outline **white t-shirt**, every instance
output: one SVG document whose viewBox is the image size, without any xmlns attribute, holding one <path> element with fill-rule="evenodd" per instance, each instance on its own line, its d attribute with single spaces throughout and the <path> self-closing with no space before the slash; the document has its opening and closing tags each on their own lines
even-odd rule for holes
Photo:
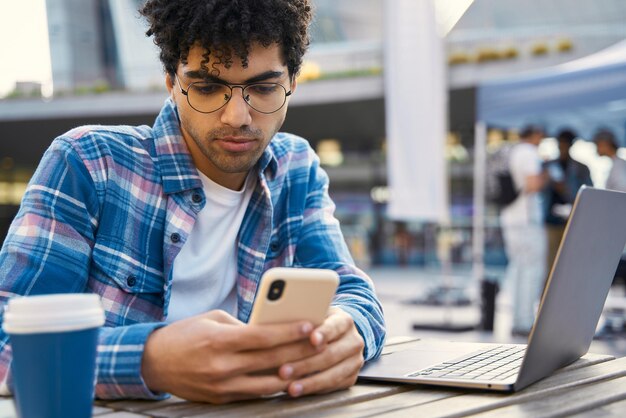
<svg viewBox="0 0 626 418">
<path fill-rule="evenodd" d="M 509 159 L 509 166 L 516 188 L 521 191 L 517 199 L 510 205 L 502 209 L 501 214 L 501 224 L 504 226 L 534 224 L 541 224 L 543 221 L 543 215 L 541 203 L 541 197 L 539 192 L 528 193 L 523 190 L 527 177 L 541 174 L 541 159 L 538 151 L 538 147 L 529 143 L 523 142 L 514 146 L 510 152 Z"/>
<path fill-rule="evenodd" d="M 235 191 L 221 186 L 199 172 L 206 197 L 206 204 L 201 211 L 187 240 L 174 261 L 172 286 L 167 321 L 172 322 L 215 309 L 222 309 L 235 316 L 237 308 L 236 280 L 237 276 L 237 236 L 254 187 L 255 180 L 253 176 L 248 176 L 241 191 Z"/>
</svg>

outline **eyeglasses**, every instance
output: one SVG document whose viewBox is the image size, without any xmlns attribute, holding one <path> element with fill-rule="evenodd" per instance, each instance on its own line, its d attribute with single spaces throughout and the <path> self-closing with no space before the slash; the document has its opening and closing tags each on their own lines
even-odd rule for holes
<svg viewBox="0 0 626 418">
<path fill-rule="evenodd" d="M 291 90 L 288 91 L 284 86 L 278 83 L 270 83 L 264 82 L 240 85 L 212 82 L 193 82 L 189 84 L 186 90 L 184 90 L 177 75 L 175 76 L 182 94 L 186 96 L 189 104 L 193 109 L 201 113 L 212 113 L 222 108 L 229 102 L 232 97 L 234 88 L 240 88 L 245 101 L 250 107 L 258 112 L 266 114 L 270 114 L 279 110 L 284 106 L 287 97 L 292 94 Z"/>
</svg>

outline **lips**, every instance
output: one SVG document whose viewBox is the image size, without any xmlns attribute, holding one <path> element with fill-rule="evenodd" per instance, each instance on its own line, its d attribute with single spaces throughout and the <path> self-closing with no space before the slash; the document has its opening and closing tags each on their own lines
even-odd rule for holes
<svg viewBox="0 0 626 418">
<path fill-rule="evenodd" d="M 252 138 L 242 137 L 224 137 L 222 138 L 216 138 L 215 143 L 223 149 L 230 152 L 245 152 L 250 150 L 254 148 L 256 140 Z"/>
</svg>

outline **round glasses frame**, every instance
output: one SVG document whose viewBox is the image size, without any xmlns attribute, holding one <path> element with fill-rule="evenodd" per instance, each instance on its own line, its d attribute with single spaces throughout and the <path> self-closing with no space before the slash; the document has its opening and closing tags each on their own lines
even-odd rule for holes
<svg viewBox="0 0 626 418">
<path fill-rule="evenodd" d="M 215 82 L 208 83 L 204 81 L 194 82 L 189 83 L 186 89 L 183 89 L 182 84 L 176 73 L 175 76 L 181 93 L 186 96 L 189 106 L 199 113 L 208 114 L 213 113 L 221 109 L 229 103 L 233 96 L 233 88 L 240 88 L 242 93 L 242 97 L 248 106 L 259 113 L 266 114 L 271 114 L 277 112 L 285 105 L 288 96 L 292 94 L 291 90 L 288 91 L 283 85 L 279 83 L 263 82 L 247 84 L 234 84 Z M 220 106 L 214 110 L 210 111 L 203 111 L 196 108 L 191 102 L 189 94 L 189 90 L 195 85 L 200 85 L 203 84 L 216 84 L 230 88 L 230 93 L 228 99 Z M 251 105 L 245 95 L 245 91 L 248 87 L 257 86 L 260 85 L 271 85 L 279 87 L 284 91 L 283 101 L 278 108 L 272 111 L 262 111 Z"/>
</svg>

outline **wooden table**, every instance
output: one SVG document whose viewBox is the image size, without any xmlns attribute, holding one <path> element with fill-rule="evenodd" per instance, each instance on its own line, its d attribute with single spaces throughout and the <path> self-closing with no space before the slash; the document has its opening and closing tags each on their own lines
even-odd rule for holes
<svg viewBox="0 0 626 418">
<path fill-rule="evenodd" d="M 626 417 L 626 357 L 615 359 L 611 356 L 588 354 L 573 364 L 515 394 L 503 394 L 415 385 L 359 383 L 350 389 L 326 395 L 310 396 L 294 399 L 283 396 L 219 406 L 189 402 L 176 398 L 160 401 L 97 401 L 93 411 L 96 418 L 175 417 L 353 417 L 456 417 L 469 416 L 492 417 Z M 415 339 L 398 337 L 387 344 L 384 351 L 389 352 L 410 346 Z M 0 407 L 0 418 L 11 416 L 3 414 Z"/>
</svg>

